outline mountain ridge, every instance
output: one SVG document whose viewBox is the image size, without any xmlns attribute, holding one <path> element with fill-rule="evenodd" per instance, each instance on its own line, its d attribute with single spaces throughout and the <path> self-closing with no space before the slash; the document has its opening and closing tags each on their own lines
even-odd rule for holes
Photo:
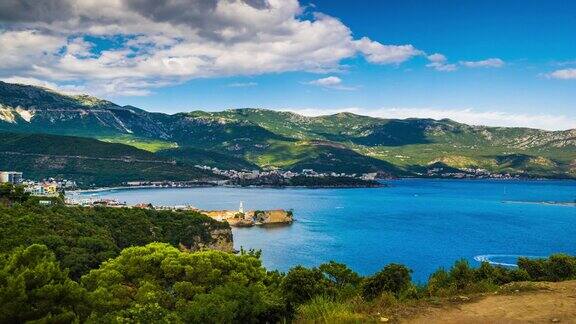
<svg viewBox="0 0 576 324">
<path fill-rule="evenodd" d="M 123 143 L 146 141 L 164 142 L 172 151 L 167 154 L 182 158 L 196 156 L 191 149 L 214 151 L 240 161 L 266 169 L 278 168 L 296 170 L 303 168 L 332 169 L 328 171 L 359 173 L 385 171 L 392 175 L 423 174 L 435 163 L 445 163 L 447 167 L 461 168 L 466 165 L 472 168 L 483 168 L 495 172 L 506 172 L 539 177 L 573 177 L 576 173 L 576 130 L 551 131 L 519 127 L 497 127 L 469 125 L 446 119 L 437 120 L 425 118 L 391 119 L 367 116 L 346 112 L 320 116 L 304 116 L 293 112 L 251 108 L 234 109 L 212 112 L 198 110 L 169 114 L 148 111 L 128 105 L 124 106 L 89 96 L 70 96 L 37 87 L 0 82 L 0 131 L 24 133 L 42 133 L 88 137 Z M 510 159 L 519 160 L 510 164 Z"/>
</svg>

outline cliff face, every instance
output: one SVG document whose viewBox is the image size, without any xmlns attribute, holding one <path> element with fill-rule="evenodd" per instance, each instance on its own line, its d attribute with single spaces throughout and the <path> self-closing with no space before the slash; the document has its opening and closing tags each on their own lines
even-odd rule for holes
<svg viewBox="0 0 576 324">
<path fill-rule="evenodd" d="M 282 210 L 250 211 L 243 213 L 237 211 L 227 210 L 217 210 L 215 211 L 202 211 L 202 213 L 217 221 L 226 221 L 230 226 L 241 227 L 248 227 L 256 225 L 281 224 L 289 224 L 293 222 L 293 216 L 291 211 Z"/>
<path fill-rule="evenodd" d="M 212 242 L 207 246 L 208 249 L 212 249 L 227 252 L 233 252 L 233 237 L 231 229 L 227 228 L 228 229 L 220 229 L 211 231 Z"/>
<path fill-rule="evenodd" d="M 187 247 L 181 244 L 180 245 L 180 250 L 195 251 L 206 249 L 217 250 L 225 252 L 233 252 L 233 237 L 232 232 L 230 227 L 226 228 L 211 228 L 209 231 L 210 237 L 207 241 L 206 238 L 199 235 L 194 236 L 193 239 L 194 243 L 191 247 Z"/>
<path fill-rule="evenodd" d="M 257 223 L 266 224 L 288 224 L 293 222 L 292 212 L 283 210 L 271 210 L 267 211 L 259 212 L 255 215 L 255 219 Z"/>
</svg>

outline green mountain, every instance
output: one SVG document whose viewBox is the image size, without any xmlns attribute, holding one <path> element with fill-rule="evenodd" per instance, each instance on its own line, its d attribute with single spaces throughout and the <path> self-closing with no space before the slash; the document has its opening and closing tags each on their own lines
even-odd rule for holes
<svg viewBox="0 0 576 324">
<path fill-rule="evenodd" d="M 172 180 L 176 181 L 199 180 L 213 180 L 217 177 L 190 164 L 160 157 L 150 152 L 138 149 L 124 144 L 108 143 L 88 138 L 42 134 L 32 134 L 0 133 L 0 170 L 23 170 L 27 178 L 41 179 L 50 177 L 72 179 L 78 181 L 81 186 L 99 186 L 118 185 L 128 181 L 153 181 Z"/>
<path fill-rule="evenodd" d="M 523 128 L 472 126 L 448 120 L 416 119 L 384 119 L 345 113 L 308 118 L 294 113 L 260 109 L 238 109 L 215 112 L 196 111 L 171 115 L 149 112 L 130 106 L 119 106 L 111 102 L 87 96 L 68 96 L 41 88 L 0 82 L 0 130 L 12 132 L 45 133 L 91 137 L 110 142 L 122 143 L 155 152 L 158 157 L 172 159 L 192 164 L 203 164 L 225 168 L 279 168 L 299 171 L 304 168 L 326 171 L 357 173 L 380 171 L 395 175 L 417 175 L 442 165 L 451 170 L 472 168 L 542 177 L 576 177 L 576 130 L 551 131 Z"/>
<path fill-rule="evenodd" d="M 249 170 L 258 170 L 259 166 L 244 159 L 221 153 L 214 151 L 206 150 L 198 148 L 186 147 L 181 147 L 177 148 L 165 149 L 156 152 L 156 156 L 189 163 L 193 163 L 196 165 L 202 165 L 224 169 L 240 170 L 244 169 Z"/>
</svg>

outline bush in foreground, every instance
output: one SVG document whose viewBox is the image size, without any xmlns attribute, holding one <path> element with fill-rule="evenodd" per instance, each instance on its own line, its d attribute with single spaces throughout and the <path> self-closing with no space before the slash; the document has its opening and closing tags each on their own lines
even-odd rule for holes
<svg viewBox="0 0 576 324">
<path fill-rule="evenodd" d="M 171 322 L 203 323 L 248 322 L 277 322 L 284 314 L 283 301 L 277 291 L 266 286 L 267 271 L 261 266 L 260 260 L 250 255 L 236 255 L 215 251 L 206 251 L 194 253 L 184 253 L 167 244 L 153 243 L 143 247 L 134 247 L 126 249 L 116 258 L 103 264 L 100 269 L 94 270 L 82 278 L 82 285 L 88 290 L 93 308 L 90 320 L 101 321 L 156 322 L 166 318 Z"/>
<path fill-rule="evenodd" d="M 411 283 L 411 270 L 406 267 L 406 266 L 398 264 L 389 264 L 384 269 L 372 276 L 367 278 L 362 288 L 362 296 L 366 299 L 370 300 L 375 298 L 385 292 L 389 292 L 397 296 L 403 291 L 408 288 Z"/>
<path fill-rule="evenodd" d="M 576 279 L 576 258 L 565 254 L 555 254 L 546 259 L 538 259 L 520 258 L 518 261 L 519 268 L 527 272 L 531 279 L 535 281 L 559 281 L 572 279 Z"/>
<path fill-rule="evenodd" d="M 9 255 L 3 255 L 0 259 L 0 323 L 20 323 L 35 320 L 46 322 L 62 323 L 71 322 L 81 319 L 87 310 L 86 292 L 80 285 L 69 278 L 67 271 L 61 269 L 54 255 L 45 245 L 32 245 L 26 248 L 17 248 Z"/>
<path fill-rule="evenodd" d="M 195 323 L 269 323 L 296 320 L 320 322 L 352 322 L 370 319 L 378 313 L 391 312 L 395 309 L 457 295 L 501 290 L 503 284 L 510 289 L 519 289 L 514 282 L 524 281 L 576 279 L 576 258 L 568 255 L 554 255 L 547 259 L 520 259 L 518 269 L 496 267 L 486 263 L 475 269 L 463 260 L 458 261 L 448 270 L 440 269 L 431 275 L 427 284 L 418 286 L 410 281 L 411 270 L 401 264 L 389 264 L 373 276 L 362 277 L 342 264 L 331 261 L 316 268 L 295 267 L 286 274 L 266 271 L 261 265 L 259 253 L 247 252 L 237 255 L 216 251 L 184 252 L 166 243 L 152 243 L 144 246 L 126 248 L 116 258 L 110 259 L 83 276 L 79 282 L 70 279 L 68 271 L 61 268 L 53 252 L 47 246 L 35 244 L 25 248 L 17 248 L 8 254 L 0 255 L 0 322 L 15 323 L 30 321 L 67 323 L 76 322 Z"/>
</svg>

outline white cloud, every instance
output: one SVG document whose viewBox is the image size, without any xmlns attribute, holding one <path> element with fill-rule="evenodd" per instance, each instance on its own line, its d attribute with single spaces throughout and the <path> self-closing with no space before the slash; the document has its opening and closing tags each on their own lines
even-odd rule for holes
<svg viewBox="0 0 576 324">
<path fill-rule="evenodd" d="M 446 56 L 442 54 L 438 53 L 436 53 L 428 56 L 427 57 L 428 60 L 433 63 L 445 63 L 447 60 Z"/>
<path fill-rule="evenodd" d="M 467 67 L 472 68 L 486 67 L 499 68 L 504 66 L 505 62 L 502 60 L 498 58 L 491 58 L 487 59 L 478 61 L 461 61 L 460 64 Z"/>
<path fill-rule="evenodd" d="M 329 77 L 322 78 L 308 82 L 305 83 L 308 84 L 327 88 L 339 90 L 354 90 L 357 88 L 355 87 L 346 86 L 342 84 L 343 80 L 340 78 L 336 76 L 327 76 Z"/>
<path fill-rule="evenodd" d="M 438 53 L 426 56 L 430 62 L 426 66 L 434 69 L 438 71 L 449 72 L 458 70 L 457 64 L 449 63 L 445 55 Z M 498 58 L 490 58 L 485 60 L 475 61 L 461 61 L 458 63 L 462 66 L 470 68 L 490 68 L 499 68 L 505 65 L 504 61 Z"/>
<path fill-rule="evenodd" d="M 387 45 L 365 38 L 355 39 L 350 29 L 336 18 L 316 12 L 311 16 L 302 14 L 308 9 L 301 6 L 298 0 L 173 0 L 161 3 L 154 0 L 105 0 L 93 1 L 51 0 L 47 6 L 28 6 L 18 0 L 6 0 L 0 4 L 0 19 L 5 30 L 0 32 L 0 42 L 4 48 L 0 52 L 0 76 L 17 75 L 47 80 L 58 83 L 71 81 L 83 84 L 87 90 L 108 93 L 112 91 L 123 95 L 146 94 L 153 87 L 182 82 L 194 78 L 261 74 L 293 71 L 326 72 L 342 69 L 340 61 L 361 54 L 370 62 L 377 64 L 399 64 L 423 52 L 410 45 Z M 87 34 L 113 41 L 116 45 L 103 50 L 86 39 Z"/>
<path fill-rule="evenodd" d="M 254 82 L 234 82 L 236 83 L 231 83 L 226 86 L 230 87 L 237 88 L 249 87 L 253 87 L 258 85 L 258 83 Z"/>
<path fill-rule="evenodd" d="M 458 69 L 456 65 L 447 62 L 447 58 L 442 54 L 438 53 L 434 53 L 436 54 L 428 55 L 427 58 L 430 62 L 426 66 L 434 69 L 438 71 L 446 72 L 450 72 L 455 71 Z"/>
<path fill-rule="evenodd" d="M 59 85 L 55 83 L 30 77 L 10 76 L 11 77 L 0 78 L 0 81 L 11 83 L 26 85 L 30 85 L 44 88 L 61 93 L 73 95 L 82 93 L 86 90 L 85 88 L 70 84 L 64 85 Z"/>
<path fill-rule="evenodd" d="M 55 83 L 42 80 L 34 78 L 27 77 L 11 76 L 12 77 L 0 78 L 0 81 L 11 83 L 26 85 L 30 85 L 40 87 L 46 88 L 52 90 L 59 90 L 59 86 Z"/>
<path fill-rule="evenodd" d="M 378 42 L 373 41 L 366 37 L 354 42 L 358 50 L 365 55 L 368 62 L 379 64 L 400 64 L 416 56 L 423 54 L 423 52 L 410 45 L 384 45 Z"/>
<path fill-rule="evenodd" d="M 55 53 L 67 43 L 65 37 L 44 34 L 39 31 L 33 30 L 2 31 L 0 28 L 0 71 L 8 71 L 25 70 L 34 65 L 49 64 L 54 58 Z"/>
<path fill-rule="evenodd" d="M 547 75 L 549 78 L 565 80 L 571 80 L 576 79 L 576 68 L 572 68 L 570 69 L 565 69 L 557 70 Z"/>
<path fill-rule="evenodd" d="M 472 109 L 451 109 L 429 108 L 390 108 L 368 109 L 351 107 L 353 108 L 329 109 L 312 108 L 294 109 L 285 109 L 308 116 L 315 116 L 345 112 L 350 112 L 362 115 L 384 118 L 396 118 L 400 119 L 411 118 L 431 118 L 437 120 L 447 118 L 463 123 L 471 125 L 499 126 L 504 127 L 525 127 L 549 130 L 564 130 L 576 128 L 576 119 L 562 115 L 540 114 L 519 114 L 496 111 L 480 111 Z"/>
<path fill-rule="evenodd" d="M 309 82 L 309 84 L 321 86 L 334 86 L 339 85 L 342 83 L 342 79 L 338 77 L 334 76 L 331 76 L 327 77 L 315 80 Z"/>
</svg>

